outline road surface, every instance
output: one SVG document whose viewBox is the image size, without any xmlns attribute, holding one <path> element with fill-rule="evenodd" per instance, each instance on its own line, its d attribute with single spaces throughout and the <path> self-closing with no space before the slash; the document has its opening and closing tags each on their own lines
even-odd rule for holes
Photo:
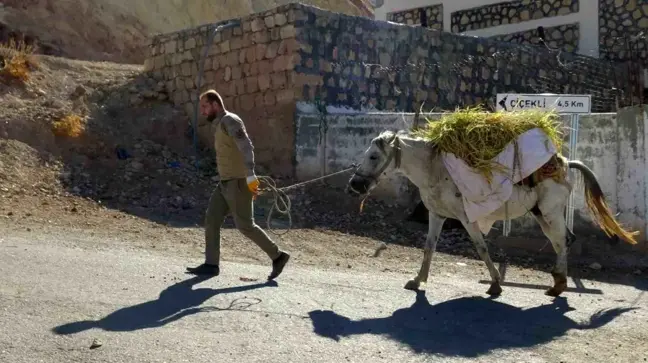
<svg viewBox="0 0 648 363">
<path fill-rule="evenodd" d="M 409 275 L 366 271 L 330 271 L 301 266 L 293 260 L 275 284 L 264 283 L 270 267 L 224 261 L 220 277 L 200 281 L 184 274 L 185 265 L 201 262 L 121 245 L 96 247 L 65 241 L 35 241 L 22 236 L 0 236 L 0 362 L 309 362 L 606 362 L 642 362 L 648 360 L 648 322 L 646 288 L 584 281 L 585 291 L 574 288 L 555 301 L 538 289 L 506 286 L 500 299 L 488 299 L 484 293 L 487 288 L 478 278 L 468 279 L 455 276 L 433 277 L 426 293 L 408 292 L 402 288 Z"/>
</svg>

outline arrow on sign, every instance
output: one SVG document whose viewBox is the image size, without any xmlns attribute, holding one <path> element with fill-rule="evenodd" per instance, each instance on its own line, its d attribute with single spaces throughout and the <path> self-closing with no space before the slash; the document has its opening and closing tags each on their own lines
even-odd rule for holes
<svg viewBox="0 0 648 363">
<path fill-rule="evenodd" d="M 506 101 L 508 97 L 508 95 L 504 97 L 499 103 L 504 109 L 506 112 L 507 110 Z"/>
</svg>

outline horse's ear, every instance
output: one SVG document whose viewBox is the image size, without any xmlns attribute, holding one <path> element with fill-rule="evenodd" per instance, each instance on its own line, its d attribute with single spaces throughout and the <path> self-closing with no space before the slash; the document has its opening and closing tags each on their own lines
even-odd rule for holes
<svg viewBox="0 0 648 363">
<path fill-rule="evenodd" d="M 384 151 L 385 147 L 385 142 L 384 138 L 380 137 L 375 140 L 376 147 L 377 146 L 380 150 Z"/>
<path fill-rule="evenodd" d="M 389 143 L 389 145 L 393 147 L 395 144 L 397 138 L 397 134 L 393 134 L 393 135 L 390 140 Z"/>
</svg>

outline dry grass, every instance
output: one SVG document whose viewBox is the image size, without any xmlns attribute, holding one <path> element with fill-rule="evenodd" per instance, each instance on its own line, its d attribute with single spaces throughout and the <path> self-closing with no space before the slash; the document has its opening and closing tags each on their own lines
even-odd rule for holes
<svg viewBox="0 0 648 363">
<path fill-rule="evenodd" d="M 523 133 L 535 128 L 539 128 L 546 133 L 557 149 L 561 150 L 563 141 L 562 130 L 562 123 L 557 112 L 533 109 L 511 112 L 502 111 L 494 112 L 489 112 L 478 107 L 462 109 L 443 115 L 439 121 L 429 120 L 427 124 L 414 133 L 433 142 L 441 151 L 453 154 L 490 180 L 494 171 L 501 172 L 507 171 L 504 166 L 497 164 L 494 160 L 506 147 L 510 143 Z"/>
<path fill-rule="evenodd" d="M 84 133 L 85 129 L 85 120 L 81 116 L 74 114 L 69 114 L 54 122 L 52 126 L 52 132 L 57 136 L 76 138 L 80 136 Z"/>
<path fill-rule="evenodd" d="M 6 43 L 0 43 L 0 74 L 5 77 L 14 80 L 25 82 L 29 79 L 31 71 L 38 67 L 38 63 L 35 54 L 36 48 L 21 41 L 17 42 L 12 39 Z"/>
</svg>

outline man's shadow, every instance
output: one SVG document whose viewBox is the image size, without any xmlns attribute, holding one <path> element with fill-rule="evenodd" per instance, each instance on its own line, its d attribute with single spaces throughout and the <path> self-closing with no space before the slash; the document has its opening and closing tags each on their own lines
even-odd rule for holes
<svg viewBox="0 0 648 363">
<path fill-rule="evenodd" d="M 273 281 L 249 285 L 217 289 L 205 288 L 193 289 L 193 286 L 209 278 L 198 276 L 180 282 L 170 286 L 161 292 L 158 299 L 149 301 L 136 305 L 123 308 L 112 313 L 96 321 L 88 320 L 73 322 L 58 326 L 52 329 L 54 333 L 62 335 L 74 334 L 94 328 L 102 329 L 108 331 L 132 331 L 160 327 L 190 315 L 202 312 L 218 310 L 241 310 L 234 305 L 238 302 L 233 301 L 227 308 L 205 307 L 199 306 L 215 295 L 241 292 L 266 287 L 273 287 L 278 285 Z M 242 305 L 251 305 L 255 302 L 239 302 Z"/>
<path fill-rule="evenodd" d="M 395 311 L 390 317 L 367 319 L 353 321 L 332 311 L 315 310 L 309 313 L 316 334 L 338 341 L 342 337 L 365 334 L 383 335 L 408 346 L 417 353 L 421 353 L 474 358 L 496 349 L 517 348 L 527 348 L 546 343 L 565 334 L 571 329 L 586 330 L 602 327 L 617 317 L 634 308 L 617 308 L 605 311 L 600 311 L 593 315 L 588 323 L 578 323 L 565 316 L 568 311 L 576 310 L 569 306 L 565 298 L 557 298 L 550 304 L 524 309 L 486 298 L 476 297 L 465 297 L 447 301 L 431 306 L 423 292 L 418 292 L 414 305 Z"/>
</svg>

